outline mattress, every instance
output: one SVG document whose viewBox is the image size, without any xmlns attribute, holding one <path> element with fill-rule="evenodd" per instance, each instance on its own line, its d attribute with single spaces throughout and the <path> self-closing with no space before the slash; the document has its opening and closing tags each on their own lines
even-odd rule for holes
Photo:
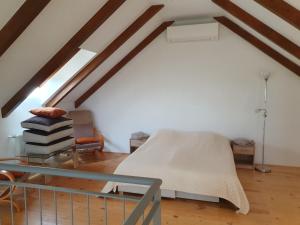
<svg viewBox="0 0 300 225">
<path fill-rule="evenodd" d="M 22 122 L 21 125 L 23 128 L 28 129 L 33 129 L 40 130 L 48 132 L 50 132 L 54 130 L 62 127 L 69 126 L 73 124 L 73 120 L 68 118 L 63 117 L 55 118 L 49 118 L 43 117 L 35 116 L 31 118 Z"/>
<path fill-rule="evenodd" d="M 23 131 L 23 140 L 26 142 L 31 142 L 36 143 L 47 144 L 49 143 L 65 137 L 73 135 L 73 128 L 69 126 L 64 127 L 60 128 L 54 130 L 50 132 L 43 131 L 39 130 L 27 130 Z"/>
<path fill-rule="evenodd" d="M 50 154 L 56 151 L 64 149 L 70 146 L 73 146 L 75 142 L 75 139 L 72 137 L 66 137 L 49 143 L 48 144 L 34 143 L 31 142 L 25 143 L 25 152 L 29 154 Z"/>
<path fill-rule="evenodd" d="M 176 191 L 199 195 L 209 196 L 226 199 L 235 205 L 240 213 L 247 214 L 249 210 L 249 203 L 242 186 L 237 176 L 231 147 L 228 139 L 220 135 L 208 132 L 182 132 L 170 130 L 160 130 L 149 138 L 140 148 L 126 158 L 115 170 L 114 174 L 155 178 L 162 179 L 161 189 Z M 105 186 L 102 191 L 106 193 L 116 189 L 119 184 L 112 182 L 108 182 Z"/>
</svg>

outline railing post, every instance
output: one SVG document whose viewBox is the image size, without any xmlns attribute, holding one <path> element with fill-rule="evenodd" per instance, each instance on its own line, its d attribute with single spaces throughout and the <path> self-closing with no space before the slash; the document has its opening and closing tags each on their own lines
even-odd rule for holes
<svg viewBox="0 0 300 225">
<path fill-rule="evenodd" d="M 154 203 L 158 203 L 159 205 L 159 206 L 156 211 L 153 217 L 153 225 L 161 225 L 161 191 L 159 188 L 155 196 L 154 197 Z"/>
</svg>

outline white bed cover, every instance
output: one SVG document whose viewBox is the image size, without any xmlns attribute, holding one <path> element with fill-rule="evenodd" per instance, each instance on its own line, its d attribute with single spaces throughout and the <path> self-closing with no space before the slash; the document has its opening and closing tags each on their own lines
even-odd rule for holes
<svg viewBox="0 0 300 225">
<path fill-rule="evenodd" d="M 229 201 L 239 208 L 238 212 L 247 214 L 249 210 L 249 203 L 237 175 L 229 140 L 221 135 L 207 132 L 185 132 L 170 130 L 160 130 L 149 138 L 146 143 L 122 162 L 115 171 L 114 174 L 159 178 L 163 181 L 161 189 L 180 191 L 195 194 L 204 195 L 222 198 Z M 107 193 L 114 189 L 118 184 L 109 181 L 105 186 L 102 191 Z"/>
</svg>

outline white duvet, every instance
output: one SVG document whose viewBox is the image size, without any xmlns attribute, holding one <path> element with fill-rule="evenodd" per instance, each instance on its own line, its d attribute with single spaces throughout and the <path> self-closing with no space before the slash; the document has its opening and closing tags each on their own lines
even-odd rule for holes
<svg viewBox="0 0 300 225">
<path fill-rule="evenodd" d="M 232 153 L 228 139 L 222 136 L 213 133 L 203 132 L 183 132 L 168 130 L 160 130 L 149 138 L 146 143 L 122 162 L 115 171 L 114 174 L 159 178 L 163 181 L 161 189 L 171 190 L 222 198 L 231 202 L 240 209 L 237 211 L 246 215 L 249 210 L 249 204 L 243 189 L 237 176 Z M 108 181 L 102 192 L 110 192 L 119 184 Z"/>
</svg>

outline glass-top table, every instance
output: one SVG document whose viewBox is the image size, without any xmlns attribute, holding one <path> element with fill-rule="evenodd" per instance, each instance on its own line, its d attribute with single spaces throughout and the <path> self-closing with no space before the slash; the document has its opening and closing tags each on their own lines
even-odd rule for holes
<svg viewBox="0 0 300 225">
<path fill-rule="evenodd" d="M 69 146 L 69 147 L 56 151 L 52 152 L 48 154 L 44 154 L 26 153 L 25 152 L 19 155 L 18 157 L 25 161 L 26 161 L 30 164 L 40 164 L 44 166 L 46 165 L 50 165 L 56 167 L 60 167 L 61 164 L 72 159 L 74 168 L 77 168 L 78 164 L 78 155 L 76 151 L 75 146 Z"/>
</svg>

